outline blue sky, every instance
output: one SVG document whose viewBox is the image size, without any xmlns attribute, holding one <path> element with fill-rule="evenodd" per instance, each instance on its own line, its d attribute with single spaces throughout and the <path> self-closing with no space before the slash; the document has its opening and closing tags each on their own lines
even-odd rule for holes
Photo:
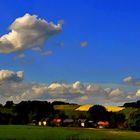
<svg viewBox="0 0 140 140">
<path fill-rule="evenodd" d="M 9 26 L 19 17 L 24 17 L 25 14 L 36 15 L 40 18 L 57 25 L 57 23 L 63 22 L 61 31 L 57 34 L 45 40 L 42 50 L 34 51 L 30 48 L 25 49 L 8 53 L 0 53 L 0 70 L 24 71 L 25 79 L 24 77 L 24 82 L 51 83 L 55 82 L 64 83 L 71 83 L 76 81 L 80 81 L 83 83 L 99 83 L 102 85 L 109 85 L 113 88 L 117 85 L 121 87 L 123 86 L 123 78 L 127 77 L 129 78 L 125 80 L 129 83 L 135 82 L 134 85 L 126 86 L 126 89 L 139 90 L 139 83 L 136 83 L 140 76 L 140 59 L 139 55 L 140 49 L 140 7 L 139 9 L 140 2 L 136 0 L 67 0 L 18 0 L 0 0 L 0 7 L 1 10 L 0 15 L 0 35 L 1 37 L 10 32 Z M 87 44 L 82 47 L 82 43 Z M 0 52 L 2 47 L 0 46 Z M 137 79 L 133 79 L 134 76 Z"/>
<path fill-rule="evenodd" d="M 39 0 L 41 1 L 32 0 L 28 1 L 24 0 L 6 0 L 8 1 L 2 0 L 0 3 L 0 7 L 1 11 L 0 16 L 1 21 L 0 28 L 1 28 L 0 33 L 2 35 L 8 32 L 7 29 L 10 24 L 18 17 L 22 16 L 26 13 L 38 15 L 39 17 L 55 23 L 62 19 L 66 23 L 64 23 L 62 32 L 58 35 L 52 38 L 45 44 L 44 49 L 47 50 L 53 50 L 54 54 L 46 58 L 38 56 L 34 53 L 29 50 L 28 49 L 25 53 L 29 54 L 30 59 L 35 57 L 37 60 L 31 64 L 20 64 L 11 60 L 11 55 L 0 54 L 1 56 L 0 62 L 1 64 L 1 69 L 8 69 L 17 70 L 21 69 L 25 71 L 27 76 L 26 80 L 33 81 L 47 82 L 56 81 L 61 81 L 71 82 L 76 80 L 80 80 L 84 82 L 119 82 L 124 77 L 129 75 L 133 75 L 139 77 L 140 65 L 139 63 L 140 59 L 139 55 L 140 47 L 140 40 L 139 42 L 140 34 L 140 20 L 139 16 L 140 12 L 139 5 L 140 4 L 138 0 L 131 1 L 125 0 L 106 0 L 108 1 L 100 0 L 67 0 L 69 1 L 61 0 L 62 1 L 54 0 Z M 80 48 L 80 41 L 87 41 L 89 45 L 85 48 Z M 63 42 L 64 44 L 64 48 L 57 48 L 53 47 L 56 43 Z"/>
</svg>

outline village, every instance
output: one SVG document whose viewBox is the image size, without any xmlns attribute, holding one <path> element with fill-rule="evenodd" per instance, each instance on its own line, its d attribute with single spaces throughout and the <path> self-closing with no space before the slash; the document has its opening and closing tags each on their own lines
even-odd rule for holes
<svg viewBox="0 0 140 140">
<path fill-rule="evenodd" d="M 76 119 L 74 116 L 69 118 L 58 117 L 50 118 L 44 118 L 42 119 L 38 122 L 35 121 L 37 120 L 33 120 L 33 124 L 36 125 L 41 126 L 45 126 L 68 127 L 73 127 L 90 128 L 110 128 L 110 123 L 108 119 L 103 119 L 102 117 L 100 121 L 99 119 L 98 121 L 93 118 L 93 119 L 86 114 L 90 109 L 90 108 L 94 106 L 89 104 L 86 105 L 82 105 L 77 108 L 72 111 L 76 114 L 80 113 L 80 114 Z M 73 105 L 68 104 L 70 105 L 55 105 L 54 107 L 58 112 L 58 109 L 61 113 L 63 110 L 64 109 L 72 110 L 74 106 L 76 107 L 77 105 Z M 124 107 L 110 106 L 105 106 L 105 108 L 108 112 L 117 113 L 120 111 L 125 109 Z M 125 120 L 124 118 L 120 118 L 120 121 L 119 119 L 117 120 L 116 121 L 115 127 L 121 129 L 125 127 L 124 120 Z M 72 107 L 72 108 L 70 107 L 71 105 Z"/>
<path fill-rule="evenodd" d="M 1 103 L 0 110 L 0 124 L 3 125 L 30 125 L 44 127 L 58 127 L 91 128 L 95 128 L 124 129 L 129 129 L 133 130 L 138 131 L 140 130 L 140 126 L 138 122 L 139 118 L 140 120 L 139 114 L 140 102 L 139 100 L 135 102 L 125 103 L 122 107 L 114 106 L 93 105 L 91 104 L 80 105 L 78 104 L 59 101 L 55 101 L 51 103 L 46 101 L 38 101 L 34 100 L 36 101 L 23 101 L 17 104 L 13 103 L 13 101 L 7 101 L 4 106 Z"/>
</svg>

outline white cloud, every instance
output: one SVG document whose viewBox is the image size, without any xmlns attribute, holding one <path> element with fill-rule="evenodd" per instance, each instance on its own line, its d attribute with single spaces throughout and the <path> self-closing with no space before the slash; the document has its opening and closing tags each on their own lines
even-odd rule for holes
<svg viewBox="0 0 140 140">
<path fill-rule="evenodd" d="M 89 84 L 88 86 L 87 84 L 86 91 L 90 93 L 97 92 L 101 91 L 103 89 L 101 87 L 97 85 L 93 85 Z"/>
<path fill-rule="evenodd" d="M 124 94 L 124 93 L 121 89 L 117 88 L 113 90 L 112 90 L 109 95 L 112 96 L 119 96 Z"/>
<path fill-rule="evenodd" d="M 139 78 L 135 78 L 131 76 L 129 76 L 123 79 L 124 84 L 125 83 L 135 85 L 140 86 L 140 79 Z"/>
<path fill-rule="evenodd" d="M 0 70 L 0 82 L 9 81 L 14 81 L 15 82 L 22 81 L 24 77 L 24 75 L 23 71 L 14 72 L 9 70 Z"/>
<path fill-rule="evenodd" d="M 136 93 L 136 96 L 139 97 L 140 97 L 140 89 L 138 89 Z"/>
<path fill-rule="evenodd" d="M 83 86 L 80 81 L 76 81 L 76 82 L 72 84 L 72 88 L 75 89 L 80 89 L 84 88 L 84 84 Z"/>
<path fill-rule="evenodd" d="M 53 83 L 49 85 L 48 88 L 49 89 L 53 90 L 57 89 L 61 89 L 62 87 L 62 89 L 66 88 L 66 85 L 58 83 Z"/>
<path fill-rule="evenodd" d="M 88 46 L 88 42 L 86 41 L 81 41 L 80 44 L 81 48 L 82 46 L 83 48 Z"/>
<path fill-rule="evenodd" d="M 125 83 L 129 83 L 134 82 L 134 78 L 131 76 L 129 76 L 123 79 L 124 84 Z"/>
<path fill-rule="evenodd" d="M 43 84 L 37 83 L 28 83 L 16 82 L 14 79 L 13 82 L 3 82 L 0 86 L 0 96 L 1 94 L 0 102 L 3 102 L 7 100 L 12 100 L 15 102 L 19 102 L 23 100 L 46 100 L 51 101 L 59 99 L 65 100 L 69 102 L 79 103 L 84 104 L 84 103 L 101 104 L 117 104 L 121 105 L 125 102 L 135 100 L 139 98 L 140 96 L 140 91 L 127 92 L 122 89 L 123 88 L 115 87 L 105 87 L 101 85 L 90 84 L 86 84 L 82 83 L 79 81 L 69 84 L 61 83 Z M 22 77 L 22 73 L 17 73 L 18 77 Z M 7 79 L 5 75 L 3 79 L 4 81 Z M 9 78 L 12 79 L 14 78 Z"/>
<path fill-rule="evenodd" d="M 76 99 L 78 99 L 80 103 L 85 101 L 89 100 L 89 96 L 85 95 L 83 96 L 82 96 L 78 98 Z"/>
<path fill-rule="evenodd" d="M 36 15 L 25 14 L 23 17 L 20 17 L 15 20 L 10 26 L 9 29 L 12 31 L 0 37 L 0 52 L 5 53 L 10 53 L 12 52 L 21 51 L 29 48 L 38 46 L 42 46 L 45 42 L 47 40 L 52 36 L 55 35 L 60 32 L 62 28 L 62 24 L 58 23 L 57 25 L 52 22 L 47 22 L 46 20 L 38 18 Z"/>
</svg>

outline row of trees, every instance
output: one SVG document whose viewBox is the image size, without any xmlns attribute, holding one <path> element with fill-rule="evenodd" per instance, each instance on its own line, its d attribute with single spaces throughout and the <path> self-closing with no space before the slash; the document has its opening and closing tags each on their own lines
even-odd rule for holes
<svg viewBox="0 0 140 140">
<path fill-rule="evenodd" d="M 108 121 L 110 125 L 111 128 L 115 128 L 122 125 L 126 127 L 127 128 L 135 130 L 140 130 L 140 109 L 138 106 L 140 102 L 140 101 L 129 103 L 124 104 L 125 108 L 126 107 L 125 111 L 121 112 L 115 112 L 117 113 L 112 112 L 108 112 L 104 106 L 98 105 L 94 105 L 94 106 L 90 108 L 88 112 L 73 111 L 66 113 L 65 111 L 59 110 L 54 110 L 54 105 L 69 105 L 69 103 L 61 102 L 57 101 L 57 102 L 50 103 L 46 101 L 23 101 L 17 104 L 14 104 L 13 101 L 7 101 L 5 105 L 1 105 L 0 108 L 0 124 L 26 124 L 31 123 L 34 119 L 37 122 L 44 118 L 48 118 L 49 117 L 51 119 L 55 117 L 61 118 L 63 120 L 69 118 L 76 120 L 81 119 L 87 119 L 92 120 L 96 123 L 99 121 Z M 131 108 L 131 111 L 129 111 L 129 108 Z"/>
<path fill-rule="evenodd" d="M 139 100 L 135 102 L 132 102 L 126 103 L 122 106 L 125 107 L 129 107 L 140 108 L 140 100 Z"/>
<path fill-rule="evenodd" d="M 123 127 L 123 125 L 125 121 L 125 115 L 123 113 L 117 112 L 118 113 L 114 112 L 108 112 L 104 106 L 98 105 L 94 105 L 96 106 L 91 107 L 89 110 L 90 119 L 94 119 L 95 122 L 102 121 L 108 121 L 110 125 L 110 128 Z"/>
<path fill-rule="evenodd" d="M 53 115 L 54 111 L 53 106 L 52 104 L 46 101 L 23 101 L 18 104 L 15 104 L 11 101 L 7 101 L 5 105 L 0 107 L 0 123 L 3 124 L 27 124 L 33 121 L 33 120 L 37 120 L 38 121 L 43 118 L 48 116 Z"/>
<path fill-rule="evenodd" d="M 140 130 L 140 100 L 139 100 L 135 102 L 125 103 L 123 106 L 130 109 L 129 114 L 127 114 L 127 119 L 126 120 L 127 124 L 127 128 L 138 131 Z"/>
</svg>

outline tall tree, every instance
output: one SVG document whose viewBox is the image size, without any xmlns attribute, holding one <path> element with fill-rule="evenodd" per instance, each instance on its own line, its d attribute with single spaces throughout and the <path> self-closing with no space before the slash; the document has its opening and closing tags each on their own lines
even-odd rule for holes
<svg viewBox="0 0 140 140">
<path fill-rule="evenodd" d="M 90 108 L 88 112 L 89 112 L 90 118 L 94 120 L 95 122 L 102 121 L 107 121 L 108 119 L 108 112 L 104 106 L 98 105 L 94 105 L 94 106 Z"/>
</svg>

